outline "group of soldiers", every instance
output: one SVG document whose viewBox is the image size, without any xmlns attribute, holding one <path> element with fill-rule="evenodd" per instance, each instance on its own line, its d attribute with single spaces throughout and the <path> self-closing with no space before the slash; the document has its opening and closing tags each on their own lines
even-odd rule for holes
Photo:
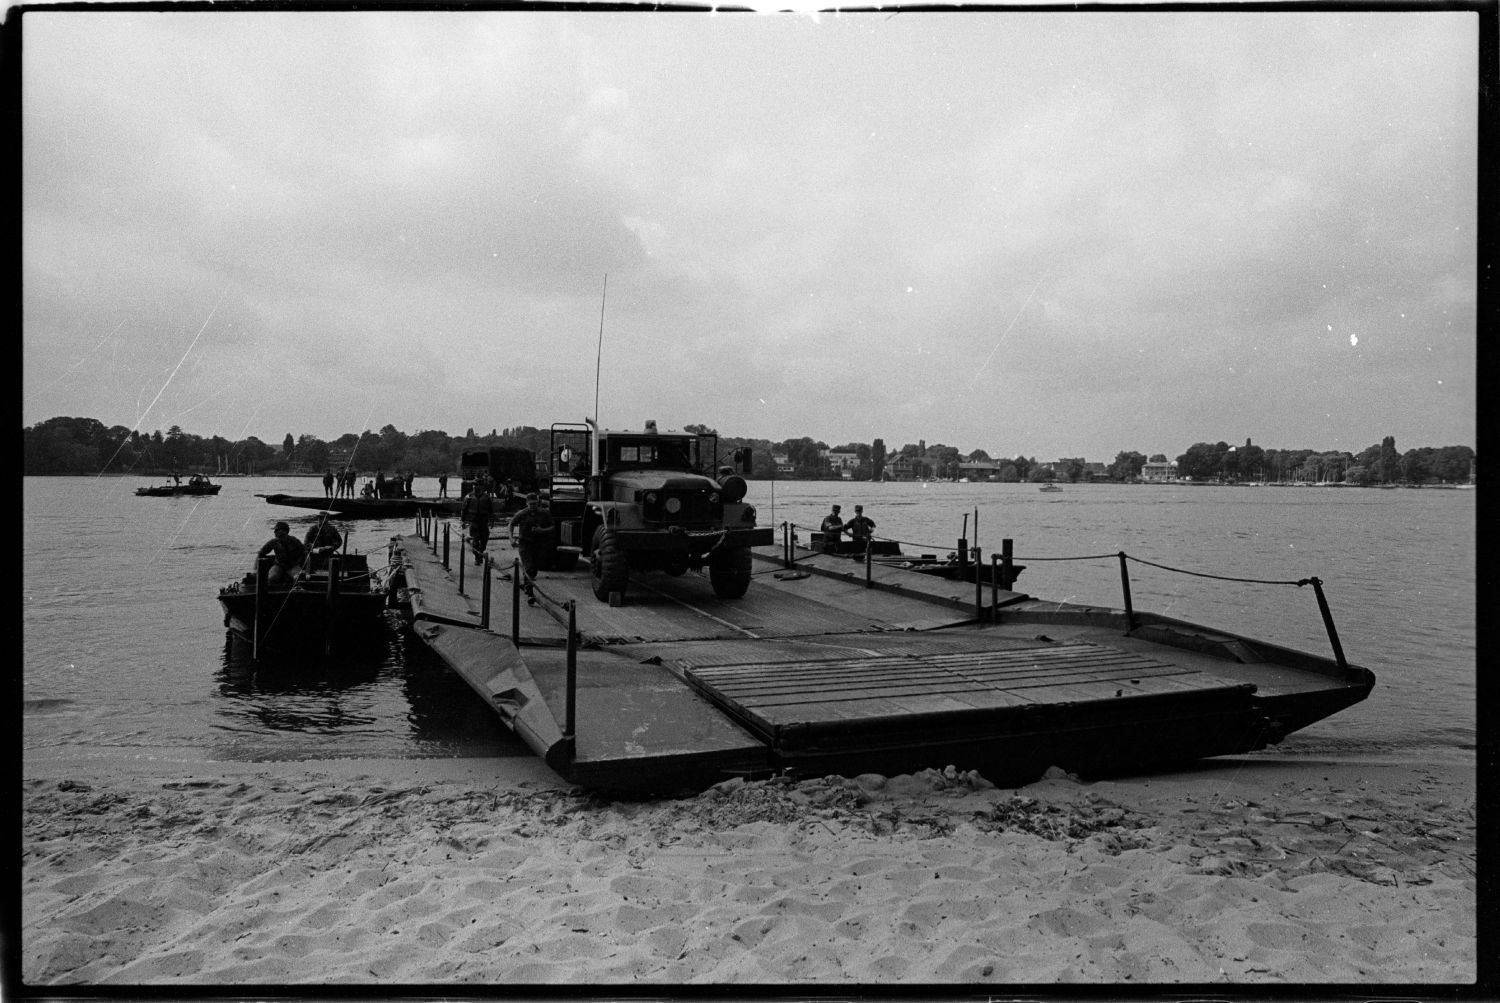
<svg viewBox="0 0 1500 1003">
<path fill-rule="evenodd" d="M 526 495 L 526 505 L 511 518 L 509 525 L 515 536 L 523 574 L 523 588 L 530 597 L 539 566 L 539 559 L 546 546 L 550 544 L 554 523 L 550 513 L 543 504 L 538 494 L 533 492 Z M 460 519 L 466 524 L 476 565 L 483 562 L 490 535 L 490 524 L 495 514 L 497 501 L 495 494 L 483 480 L 475 483 L 465 498 Z M 502 488 L 509 497 L 509 486 Z"/>
<path fill-rule="evenodd" d="M 853 541 L 859 544 L 858 551 L 862 554 L 868 547 L 876 524 L 874 520 L 864 515 L 862 505 L 855 504 L 855 516 L 846 523 L 842 520 L 840 504 L 833 504 L 829 515 L 824 518 L 821 525 L 823 551 L 830 553 L 836 553 L 841 536 L 847 533 Z"/>
<path fill-rule="evenodd" d="M 343 536 L 325 514 L 309 527 L 302 541 L 291 535 L 289 524 L 281 520 L 275 524 L 273 537 L 264 544 L 257 553 L 257 559 L 271 556 L 274 560 L 268 572 L 267 581 L 271 584 L 292 583 L 304 573 L 307 559 L 310 554 L 331 553 L 343 545 Z"/>
<path fill-rule="evenodd" d="M 415 475 L 411 470 L 388 478 L 381 469 L 375 473 L 373 479 L 366 481 L 359 493 L 364 498 L 413 498 L 412 487 Z M 337 471 L 326 469 L 322 479 L 326 498 L 356 498 L 356 487 L 359 475 L 357 471 L 346 467 Z M 446 474 L 439 479 L 446 494 Z"/>
<path fill-rule="evenodd" d="M 326 497 L 354 497 L 357 474 L 354 470 L 346 467 L 335 473 L 331 468 L 326 470 L 323 476 L 323 485 Z"/>
</svg>

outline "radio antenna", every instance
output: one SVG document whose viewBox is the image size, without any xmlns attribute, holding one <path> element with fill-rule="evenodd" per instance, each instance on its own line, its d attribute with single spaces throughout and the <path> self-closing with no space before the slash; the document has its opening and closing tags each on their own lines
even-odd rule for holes
<svg viewBox="0 0 1500 1003">
<path fill-rule="evenodd" d="M 604 327 L 605 299 L 607 295 L 607 274 L 605 272 L 603 290 L 601 297 L 601 312 L 597 354 L 596 355 L 596 388 L 594 412 L 594 420 L 597 428 L 599 412 L 599 396 L 600 374 L 602 366 L 602 340 Z"/>
</svg>

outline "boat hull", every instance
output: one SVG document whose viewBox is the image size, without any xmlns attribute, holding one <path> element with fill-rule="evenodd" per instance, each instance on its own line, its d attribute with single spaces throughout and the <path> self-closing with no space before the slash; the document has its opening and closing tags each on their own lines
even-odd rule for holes
<svg viewBox="0 0 1500 1003">
<path fill-rule="evenodd" d="M 329 498 L 325 496 L 301 496 L 278 493 L 262 495 L 268 504 L 331 512 L 345 518 L 389 518 L 413 516 L 420 512 L 430 512 L 440 515 L 458 515 L 462 508 L 462 499 L 452 498 Z"/>
<path fill-rule="evenodd" d="M 221 489 L 222 485 L 214 485 L 201 486 L 175 485 L 136 488 L 136 496 L 149 497 L 208 496 L 216 495 Z"/>
<path fill-rule="evenodd" d="M 268 586 L 257 596 L 255 574 L 249 574 L 221 589 L 218 598 L 224 613 L 224 626 L 242 640 L 282 653 L 323 652 L 381 642 L 385 636 L 385 614 L 391 599 L 388 584 L 378 582 L 370 575 L 364 555 L 345 556 L 337 589 L 329 589 L 329 573 L 325 557 L 317 557 L 318 567 L 292 586 Z"/>
</svg>

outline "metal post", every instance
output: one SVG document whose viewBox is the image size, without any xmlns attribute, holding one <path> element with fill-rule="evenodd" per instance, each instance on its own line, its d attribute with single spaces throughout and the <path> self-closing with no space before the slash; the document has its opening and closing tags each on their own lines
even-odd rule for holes
<svg viewBox="0 0 1500 1003">
<path fill-rule="evenodd" d="M 968 545 L 968 540 L 964 537 L 958 538 L 956 547 L 959 566 L 959 576 L 961 580 L 967 577 L 966 573 L 968 565 L 968 558 L 969 554 Z"/>
<path fill-rule="evenodd" d="M 981 618 L 983 613 L 983 568 L 980 549 L 976 546 L 973 555 L 973 566 L 975 578 L 975 619 Z"/>
<path fill-rule="evenodd" d="M 1127 568 L 1127 555 L 1122 551 L 1118 553 L 1122 583 L 1127 630 L 1127 635 L 1135 626 L 1131 599 L 1130 586 Z"/>
<path fill-rule="evenodd" d="M 339 578 L 342 561 L 338 555 L 330 555 L 328 565 L 329 577 L 325 595 L 324 646 L 325 657 L 331 652 L 335 627 L 337 600 L 340 585 Z"/>
<path fill-rule="evenodd" d="M 481 628 L 485 630 L 489 630 L 490 622 L 491 596 L 491 559 L 486 554 L 483 565 Z"/>
<path fill-rule="evenodd" d="M 998 617 L 999 600 L 998 593 L 1000 586 L 1000 555 L 992 553 L 991 558 L 991 620 Z"/>
<path fill-rule="evenodd" d="M 450 563 L 450 523 L 444 522 L 442 538 L 442 564 L 445 570 L 451 570 Z"/>
<path fill-rule="evenodd" d="M 513 584 L 512 597 L 512 642 L 514 646 L 519 647 L 519 617 L 520 613 L 521 575 L 519 559 L 513 559 L 512 580 Z"/>
<path fill-rule="evenodd" d="M 569 763 L 574 760 L 576 749 L 576 703 L 577 657 L 576 600 L 571 599 L 568 603 L 569 613 L 566 670 L 566 697 L 564 739 Z"/>
<path fill-rule="evenodd" d="M 873 549 L 872 544 L 872 538 L 865 538 L 865 580 L 867 589 L 872 587 L 872 553 Z"/>
<path fill-rule="evenodd" d="M 459 562 L 458 560 L 459 568 L 458 592 L 461 596 L 465 594 L 465 567 L 467 563 L 468 553 L 468 538 L 465 532 L 460 532 Z"/>
<path fill-rule="evenodd" d="M 1002 573 L 1002 587 L 1007 590 L 1013 590 L 1015 577 L 1012 560 L 1012 540 L 1006 537 L 1002 542 L 1002 557 L 1001 561 Z"/>
<path fill-rule="evenodd" d="M 1336 661 L 1341 669 L 1347 669 L 1347 664 L 1327 602 L 1323 592 L 1321 580 L 1314 576 L 1310 581 L 1314 588 L 1317 601 L 1335 656 Z"/>
<path fill-rule="evenodd" d="M 259 645 L 262 634 L 263 611 L 266 604 L 269 565 L 272 559 L 268 557 L 262 557 L 257 560 L 255 579 L 255 593 L 254 616 L 252 624 L 252 658 L 258 660 Z"/>
<path fill-rule="evenodd" d="M 789 567 L 793 564 L 792 557 L 792 552 L 790 538 L 789 522 L 783 522 L 782 526 L 783 532 L 783 562 L 785 567 Z"/>
</svg>

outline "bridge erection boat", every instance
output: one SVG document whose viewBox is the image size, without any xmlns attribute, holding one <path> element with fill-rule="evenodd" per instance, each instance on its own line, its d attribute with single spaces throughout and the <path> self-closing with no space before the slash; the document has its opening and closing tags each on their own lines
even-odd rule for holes
<svg viewBox="0 0 1500 1003">
<path fill-rule="evenodd" d="M 380 641 L 384 628 L 384 614 L 392 599 L 387 578 L 370 569 L 367 555 L 319 551 L 310 554 L 301 574 L 293 582 L 269 583 L 267 573 L 271 558 L 262 559 L 256 570 L 220 588 L 218 598 L 224 612 L 224 627 L 253 646 L 258 655 L 263 650 L 285 655 L 319 655 Z"/>
<path fill-rule="evenodd" d="M 213 483 L 208 477 L 201 475 L 193 475 L 186 484 L 176 479 L 171 483 L 140 487 L 135 490 L 136 496 L 151 497 L 208 496 L 217 495 L 223 485 Z"/>
<path fill-rule="evenodd" d="M 792 544 L 753 547 L 754 586 L 736 598 L 718 595 L 699 573 L 647 572 L 629 579 L 628 591 L 598 593 L 585 557 L 576 570 L 541 570 L 528 597 L 520 588 L 517 556 L 504 538 L 493 542 L 483 567 L 468 562 L 460 526 L 445 535 L 435 521 L 392 544 L 398 584 L 406 591 L 416 634 L 560 776 L 591 788 L 662 793 L 705 787 L 733 776 L 904 773 L 930 767 L 975 769 L 998 784 L 1028 782 L 1053 765 L 1085 776 L 1126 773 L 1193 759 L 1249 753 L 1367 698 L 1375 681 L 1369 669 L 1346 663 L 1316 578 L 1313 582 L 1334 650 L 1331 658 L 1132 608 L 1126 587 L 1123 610 L 1044 600 L 1016 591 L 1013 572 L 978 581 L 955 580 L 875 560 L 861 562 Z"/>
</svg>

